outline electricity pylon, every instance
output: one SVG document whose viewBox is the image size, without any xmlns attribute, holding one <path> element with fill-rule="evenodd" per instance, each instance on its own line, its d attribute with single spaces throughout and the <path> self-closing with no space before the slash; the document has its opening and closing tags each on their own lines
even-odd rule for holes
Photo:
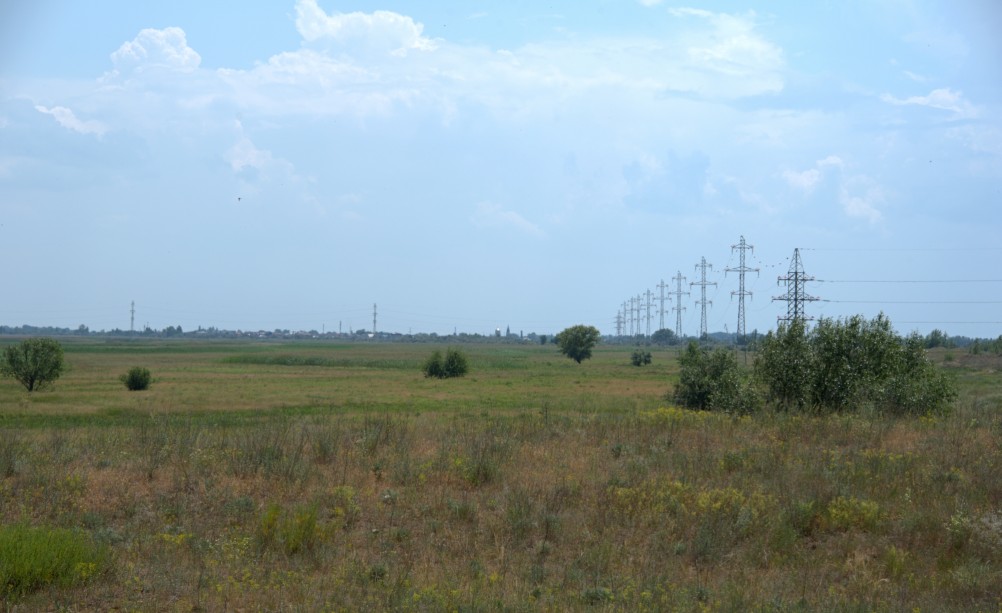
<svg viewBox="0 0 1002 613">
<path fill-rule="evenodd" d="M 682 285 L 686 278 L 678 270 L 676 276 L 672 277 L 672 280 L 676 282 L 676 288 L 675 292 L 676 298 L 676 306 L 672 309 L 677 312 L 676 321 L 675 334 L 678 339 L 681 339 L 682 335 L 681 331 L 682 313 L 685 309 L 682 302 L 682 295 L 690 296 L 690 292 L 683 292 Z"/>
<path fill-rule="evenodd" d="M 695 303 L 701 306 L 701 314 L 700 339 L 705 339 L 707 335 L 707 327 L 706 310 L 707 304 L 712 304 L 712 301 L 707 301 L 706 296 L 706 286 L 711 285 L 717 286 L 716 282 L 710 282 L 706 281 L 706 271 L 709 267 L 712 271 L 712 264 L 708 264 L 703 256 L 700 264 L 695 265 L 701 272 L 701 280 L 698 282 L 691 282 L 690 287 L 696 285 L 701 286 L 701 299 Z"/>
<path fill-rule="evenodd" d="M 758 268 L 751 268 L 746 266 L 745 255 L 745 251 L 753 251 L 753 246 L 746 243 L 745 239 L 742 235 L 738 245 L 732 245 L 732 251 L 736 249 L 739 251 L 739 266 L 736 268 L 729 268 L 725 269 L 725 273 L 733 271 L 739 273 L 739 289 L 737 292 L 731 291 L 732 297 L 737 295 L 739 299 L 738 310 L 737 337 L 738 342 L 742 341 L 746 334 L 745 317 L 745 304 L 744 300 L 745 296 L 752 296 L 752 292 L 745 290 L 745 272 L 759 272 Z"/>
<path fill-rule="evenodd" d="M 787 275 L 778 277 L 777 284 L 786 283 L 787 293 L 782 296 L 773 297 L 773 300 L 785 301 L 789 304 L 786 317 L 779 316 L 777 321 L 785 321 L 790 323 L 807 321 L 815 318 L 805 316 L 805 303 L 819 300 L 819 298 L 807 294 L 805 290 L 806 283 L 816 279 L 805 274 L 799 252 L 799 248 L 795 248 L 793 258 Z"/>
</svg>

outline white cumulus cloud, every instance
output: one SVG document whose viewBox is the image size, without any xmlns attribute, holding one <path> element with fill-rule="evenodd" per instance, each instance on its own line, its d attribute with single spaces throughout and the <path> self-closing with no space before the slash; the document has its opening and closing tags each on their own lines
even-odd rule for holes
<svg viewBox="0 0 1002 613">
<path fill-rule="evenodd" d="M 318 6 L 316 0 L 299 0 L 296 5 L 296 27 L 302 37 L 308 42 L 328 40 L 347 45 L 356 45 L 366 49 L 387 51 L 399 55 L 405 54 L 411 50 L 430 50 L 435 48 L 435 42 L 422 35 L 423 25 L 414 21 L 411 17 L 390 11 L 378 10 L 371 13 L 356 12 L 328 14 Z"/>
<path fill-rule="evenodd" d="M 141 71 L 149 67 L 156 67 L 187 72 L 197 69 L 201 60 L 200 55 L 187 45 L 185 30 L 178 27 L 169 27 L 164 29 L 142 29 L 134 40 L 123 43 L 111 56 L 112 61 L 117 70 L 124 71 L 136 70 Z"/>
<path fill-rule="evenodd" d="M 61 106 L 57 106 L 50 108 L 40 105 L 36 105 L 35 108 L 38 112 L 52 116 L 61 126 L 70 130 L 83 134 L 93 134 L 100 136 L 107 132 L 107 126 L 101 122 L 94 120 L 80 120 L 71 109 Z"/>
</svg>

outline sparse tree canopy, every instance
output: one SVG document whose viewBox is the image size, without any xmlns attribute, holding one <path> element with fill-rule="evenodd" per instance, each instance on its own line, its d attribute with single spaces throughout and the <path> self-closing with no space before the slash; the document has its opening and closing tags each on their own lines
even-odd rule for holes
<svg viewBox="0 0 1002 613">
<path fill-rule="evenodd" d="M 599 330 L 592 326 L 577 325 L 568 328 L 556 335 L 555 341 L 563 354 L 579 363 L 591 357 L 591 350 L 598 343 L 600 336 Z"/>
<path fill-rule="evenodd" d="M 62 345 L 50 338 L 31 338 L 6 348 L 0 361 L 0 374 L 13 377 L 30 392 L 34 391 L 55 380 L 61 375 L 64 369 L 64 361 Z"/>
</svg>

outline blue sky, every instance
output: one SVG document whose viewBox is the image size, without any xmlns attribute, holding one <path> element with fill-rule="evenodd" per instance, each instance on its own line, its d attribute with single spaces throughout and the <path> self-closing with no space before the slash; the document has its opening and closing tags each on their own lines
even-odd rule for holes
<svg viewBox="0 0 1002 613">
<path fill-rule="evenodd" d="M 381 331 L 490 332 L 496 327 L 547 334 L 580 322 L 612 334 L 622 303 L 680 272 L 694 282 L 701 257 L 712 263 L 708 329 L 735 331 L 738 307 L 735 245 L 742 235 L 756 248 L 749 260 L 747 329 L 769 330 L 786 308 L 776 277 L 786 274 L 794 248 L 800 247 L 812 295 L 825 299 L 807 306 L 811 316 L 887 313 L 899 331 L 943 329 L 951 333 L 995 337 L 1002 331 L 1002 41 L 1002 6 L 994 2 L 827 2 L 675 4 L 667 1 L 463 2 L 288 2 L 32 3 L 0 8 L 0 256 L 6 264 L 0 323 L 127 329 L 132 300 L 138 325 L 256 329 L 369 329 L 375 302 Z M 683 302 L 683 333 L 698 334 L 697 287 Z"/>
</svg>

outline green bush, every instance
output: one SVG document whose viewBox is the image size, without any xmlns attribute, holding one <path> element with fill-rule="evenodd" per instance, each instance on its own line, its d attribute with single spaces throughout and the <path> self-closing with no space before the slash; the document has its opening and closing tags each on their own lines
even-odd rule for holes
<svg viewBox="0 0 1002 613">
<path fill-rule="evenodd" d="M 58 378 L 64 370 L 64 358 L 62 346 L 55 340 L 48 338 L 29 338 L 18 344 L 7 347 L 0 358 L 0 374 L 13 377 L 30 392 L 37 390 Z"/>
<path fill-rule="evenodd" d="M 133 367 L 125 374 L 119 377 L 129 391 L 141 391 L 149 388 L 152 378 L 149 370 L 142 367 Z"/>
<path fill-rule="evenodd" d="M 468 373 L 468 361 L 465 355 L 461 352 L 450 348 L 446 352 L 444 360 L 441 353 L 438 349 L 427 359 L 422 368 L 425 377 L 437 378 L 441 379 L 455 377 L 461 377 Z"/>
<path fill-rule="evenodd" d="M 650 364 L 652 361 L 652 356 L 650 352 L 645 352 L 638 349 L 633 352 L 631 356 L 631 364 L 638 367 L 644 365 Z"/>
<path fill-rule="evenodd" d="M 844 320 L 822 319 L 809 333 L 802 322 L 781 326 L 775 334 L 770 332 L 765 338 L 755 365 L 756 376 L 766 389 L 768 398 L 779 407 L 839 412 L 855 411 L 866 405 L 873 406 L 882 412 L 896 414 L 944 413 L 956 394 L 954 384 L 929 361 L 925 353 L 925 340 L 916 334 L 904 340 L 895 334 L 888 319 L 881 314 L 871 321 L 857 315 Z"/>
<path fill-rule="evenodd" d="M 468 361 L 465 355 L 460 351 L 452 349 L 448 349 L 445 356 L 444 363 L 445 377 L 460 377 L 465 375 L 468 371 Z"/>
<path fill-rule="evenodd" d="M 685 352 L 679 356 L 680 369 L 679 382 L 675 389 L 673 397 L 675 402 L 685 407 L 693 409 L 723 411 L 741 413 L 752 413 L 758 406 L 758 396 L 748 380 L 741 372 L 735 355 L 722 347 L 712 351 L 698 346 L 696 342 L 690 342 Z"/>
<path fill-rule="evenodd" d="M 103 570 L 107 560 L 107 552 L 105 548 L 94 543 L 89 536 L 81 532 L 65 529 L 34 527 L 23 524 L 0 527 L 0 596 L 3 600 L 21 597 L 50 585 L 67 587 L 85 582 Z"/>
</svg>

